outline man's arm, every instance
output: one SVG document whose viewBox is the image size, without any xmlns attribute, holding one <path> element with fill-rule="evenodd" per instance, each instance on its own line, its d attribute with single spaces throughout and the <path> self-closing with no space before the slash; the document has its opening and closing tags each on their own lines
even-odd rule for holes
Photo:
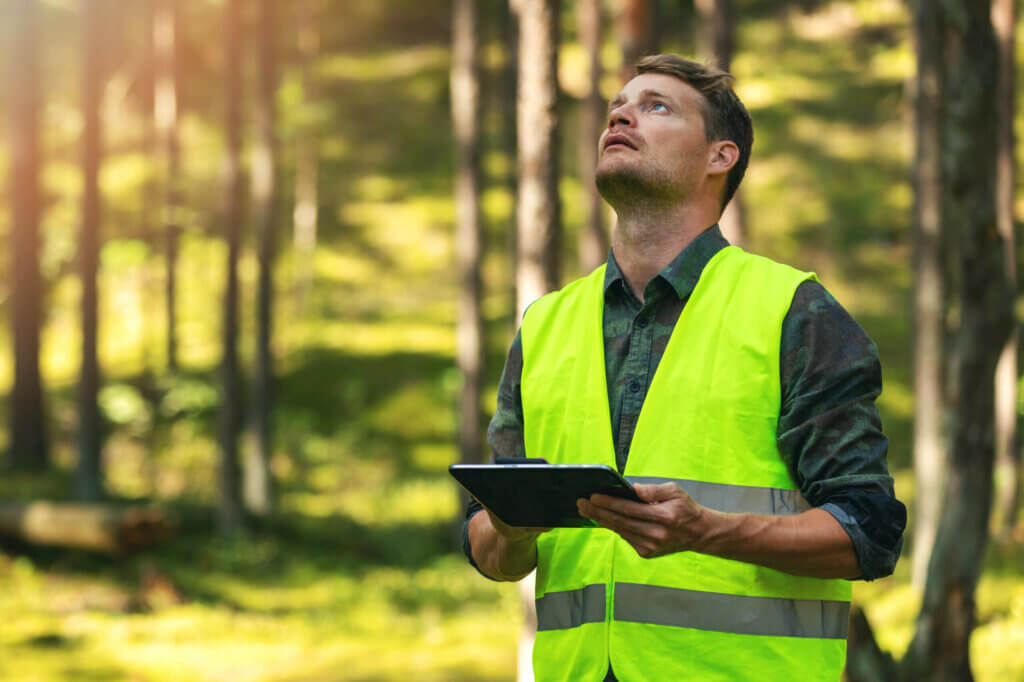
<svg viewBox="0 0 1024 682">
<path fill-rule="evenodd" d="M 636 490 L 646 504 L 598 494 L 578 502 L 580 514 L 619 534 L 645 559 L 683 551 L 692 551 L 764 566 L 791 574 L 823 578 L 855 578 L 860 573 L 851 538 L 829 512 L 814 508 L 800 514 L 785 516 L 724 513 L 699 505 L 674 482 L 656 485 L 636 485 Z"/>
</svg>

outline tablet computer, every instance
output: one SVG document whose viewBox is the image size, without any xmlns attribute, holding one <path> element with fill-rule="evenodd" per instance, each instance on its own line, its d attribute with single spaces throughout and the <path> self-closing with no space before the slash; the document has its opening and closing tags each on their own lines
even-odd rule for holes
<svg viewBox="0 0 1024 682">
<path fill-rule="evenodd" d="M 468 464 L 451 464 L 448 470 L 477 500 L 509 526 L 556 527 L 592 527 L 598 524 L 578 515 L 576 500 L 598 493 L 641 501 L 631 484 L 610 466 L 593 464 L 554 464 L 525 460 L 520 463 Z"/>
</svg>

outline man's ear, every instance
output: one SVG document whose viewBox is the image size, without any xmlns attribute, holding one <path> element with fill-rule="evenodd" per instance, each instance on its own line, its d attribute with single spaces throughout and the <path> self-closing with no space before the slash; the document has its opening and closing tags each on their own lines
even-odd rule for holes
<svg viewBox="0 0 1024 682">
<path fill-rule="evenodd" d="M 714 175 L 726 173 L 738 162 L 740 154 L 738 147 L 735 143 L 729 140 L 718 140 L 710 144 L 709 149 L 708 173 Z"/>
</svg>

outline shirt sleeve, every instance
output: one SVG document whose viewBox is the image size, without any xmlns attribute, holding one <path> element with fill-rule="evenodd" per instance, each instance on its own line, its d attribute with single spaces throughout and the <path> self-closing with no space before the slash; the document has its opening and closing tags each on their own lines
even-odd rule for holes
<svg viewBox="0 0 1024 682">
<path fill-rule="evenodd" d="M 523 364 L 523 355 L 521 337 L 518 331 L 510 348 L 498 387 L 497 406 L 488 427 L 487 440 L 493 457 L 525 457 L 524 423 L 521 390 L 521 383 Z M 470 563 L 484 576 L 492 579 L 480 570 L 473 560 L 468 530 L 470 518 L 484 508 L 475 499 L 470 498 L 466 511 L 463 529 L 463 550 Z"/>
<path fill-rule="evenodd" d="M 780 358 L 782 401 L 777 434 L 778 446 L 805 499 L 814 507 L 821 507 L 833 515 L 851 538 L 863 580 L 870 580 L 891 575 L 902 548 L 907 509 L 894 495 L 893 481 L 887 467 L 888 440 L 883 433 L 875 400 L 881 392 L 882 380 L 877 347 L 849 313 L 817 282 L 809 281 L 799 285 L 782 327 Z"/>
</svg>

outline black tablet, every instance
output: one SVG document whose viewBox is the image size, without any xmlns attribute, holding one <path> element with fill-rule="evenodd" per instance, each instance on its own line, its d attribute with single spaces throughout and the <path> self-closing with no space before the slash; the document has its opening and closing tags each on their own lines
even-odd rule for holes
<svg viewBox="0 0 1024 682">
<path fill-rule="evenodd" d="M 554 527 L 586 527 L 597 526 L 595 522 L 578 515 L 576 500 L 598 493 L 641 501 L 631 484 L 612 467 L 594 464 L 567 465 L 526 462 L 511 464 L 454 464 L 449 466 L 449 472 L 480 502 L 507 524 L 513 526 Z"/>
</svg>

